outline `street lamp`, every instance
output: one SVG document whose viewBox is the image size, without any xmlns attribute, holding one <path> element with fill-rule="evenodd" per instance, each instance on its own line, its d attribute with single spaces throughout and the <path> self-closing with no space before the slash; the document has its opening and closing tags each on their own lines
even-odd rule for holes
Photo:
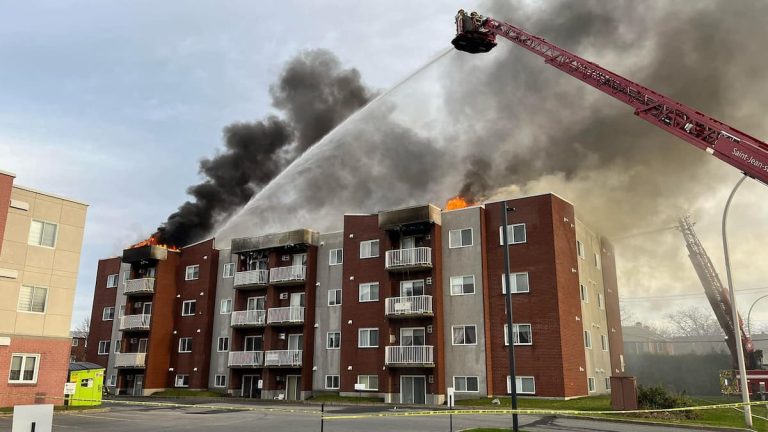
<svg viewBox="0 0 768 432">
<path fill-rule="evenodd" d="M 508 208 L 506 200 L 501 203 L 501 210 L 503 227 L 502 232 L 502 239 L 504 250 L 504 278 L 506 290 L 505 298 L 507 311 L 507 332 L 506 336 L 509 349 L 508 354 L 509 359 L 511 404 L 513 410 L 517 410 L 517 398 L 514 350 L 511 287 L 509 261 L 508 223 L 507 212 L 510 210 L 514 211 L 514 208 Z M 518 423 L 518 416 L 515 412 L 513 415 L 513 431 L 518 432 L 519 428 Z"/>
<path fill-rule="evenodd" d="M 768 294 L 766 294 L 756 299 L 752 304 L 749 309 L 747 317 L 747 329 L 750 336 L 751 337 L 752 336 L 751 329 L 751 323 L 750 318 L 753 307 L 755 306 L 757 302 L 764 298 L 768 298 Z"/>
<path fill-rule="evenodd" d="M 738 318 L 738 312 L 732 278 L 726 230 L 726 226 L 728 213 L 731 202 L 736 192 L 747 177 L 745 174 L 736 184 L 731 192 L 724 209 L 722 224 L 722 234 L 726 272 L 732 310 L 732 317 L 740 378 L 740 384 L 744 409 L 745 422 L 747 427 L 752 428 L 751 406 L 749 404 L 750 400 L 747 385 L 746 369 L 740 329 Z"/>
</svg>

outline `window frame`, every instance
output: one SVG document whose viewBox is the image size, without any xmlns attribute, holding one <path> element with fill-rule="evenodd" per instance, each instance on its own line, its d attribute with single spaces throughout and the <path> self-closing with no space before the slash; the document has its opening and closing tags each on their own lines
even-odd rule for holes
<svg viewBox="0 0 768 432">
<path fill-rule="evenodd" d="M 103 308 L 102 313 L 102 321 L 113 321 L 115 316 L 115 307 L 113 306 L 107 306 Z M 106 313 L 111 310 L 111 314 Z"/>
<path fill-rule="evenodd" d="M 525 272 L 510 272 L 510 281 L 514 281 L 515 289 L 511 294 L 519 294 L 530 293 L 530 275 L 527 271 Z M 522 291 L 518 289 L 518 285 L 517 280 L 518 275 L 525 275 L 527 283 L 527 291 Z M 501 273 L 502 287 L 502 294 L 506 295 L 506 282 L 505 273 Z"/>
<path fill-rule="evenodd" d="M 596 392 L 596 382 L 594 377 L 589 377 L 587 378 L 588 384 L 588 393 L 592 393 Z"/>
<path fill-rule="evenodd" d="M 508 224 L 507 229 L 508 245 L 518 244 L 522 244 L 527 243 L 527 228 L 526 223 L 517 223 L 515 224 Z M 523 226 L 523 239 L 519 241 L 516 240 L 514 234 L 514 228 L 519 226 Z M 499 225 L 499 245 L 503 246 L 503 225 Z M 512 230 L 510 233 L 510 227 Z"/>
<path fill-rule="evenodd" d="M 449 230 L 449 249 L 455 249 L 467 247 L 470 247 L 474 245 L 474 231 L 472 227 L 462 228 L 451 230 Z M 468 244 L 463 244 L 463 237 L 462 233 L 467 230 L 471 231 L 470 232 L 470 239 L 469 237 L 470 243 Z M 461 245 L 455 245 L 452 239 L 452 233 L 458 232 L 459 240 Z"/>
<path fill-rule="evenodd" d="M 227 386 L 227 375 L 223 374 L 215 374 L 214 379 L 214 387 L 217 388 L 226 388 Z M 220 380 L 221 377 L 221 382 Z"/>
<path fill-rule="evenodd" d="M 601 257 L 599 253 L 595 252 L 594 253 L 595 266 L 598 270 L 602 268 Z"/>
<path fill-rule="evenodd" d="M 119 283 L 119 273 L 115 274 L 113 274 L 107 275 L 106 286 L 106 288 L 110 289 L 113 288 L 117 288 Z M 110 281 L 113 281 L 113 284 L 110 284 Z"/>
<path fill-rule="evenodd" d="M 477 330 L 477 326 L 474 324 L 464 324 L 462 325 L 455 325 L 451 327 L 452 333 L 451 337 L 452 346 L 474 346 L 478 344 Z M 466 331 L 470 327 L 474 329 L 474 343 L 466 343 L 467 335 Z M 463 337 L 464 343 L 456 343 L 455 338 L 455 331 L 461 329 L 463 333 Z"/>
<path fill-rule="evenodd" d="M 19 296 L 17 304 L 17 312 L 36 314 L 45 314 L 47 311 L 47 305 L 49 298 L 48 294 L 49 288 L 39 286 L 22 284 L 19 292 Z M 42 311 L 37 311 L 33 310 L 34 306 L 34 299 L 36 290 L 45 290 L 45 300 Z M 30 297 L 29 310 L 25 310 L 21 309 L 21 302 L 22 300 L 21 291 L 26 288 L 32 289 Z"/>
<path fill-rule="evenodd" d="M 41 354 L 37 353 L 12 353 L 9 365 L 8 380 L 8 384 L 37 384 L 39 375 Z M 19 369 L 19 378 L 15 380 L 11 378 L 13 361 L 14 357 L 21 357 L 21 361 Z M 34 364 L 32 379 L 24 379 L 24 373 L 27 360 L 33 358 L 34 358 Z"/>
<path fill-rule="evenodd" d="M 32 218 L 30 224 L 30 228 L 28 232 L 27 240 L 27 244 L 31 246 L 41 247 L 51 249 L 55 249 L 57 245 L 59 230 L 58 223 L 51 222 L 39 219 Z M 54 226 L 53 244 L 50 246 L 43 244 L 43 238 L 45 230 L 45 225 L 50 225 Z M 34 243 L 30 242 L 30 237 L 32 233 L 32 224 L 37 223 L 43 224 L 40 233 L 40 243 Z"/>
<path fill-rule="evenodd" d="M 601 310 L 605 310 L 605 298 L 603 294 L 602 293 L 598 293 L 598 301 L 599 309 Z"/>
<path fill-rule="evenodd" d="M 365 384 L 366 386 L 365 390 L 362 391 L 378 391 L 379 389 L 379 379 L 378 375 L 357 375 L 357 379 L 356 383 L 359 384 Z M 375 377 L 376 381 L 376 387 L 374 388 L 367 388 L 370 383 L 370 381 L 371 377 Z M 365 383 L 361 382 L 361 378 L 365 378 Z"/>
<path fill-rule="evenodd" d="M 189 387 L 189 374 L 176 374 L 175 376 L 174 383 L 174 387 L 177 388 L 185 388 Z M 179 385 L 179 382 L 181 378 L 182 383 L 183 384 Z M 183 382 L 186 381 L 186 384 Z"/>
<path fill-rule="evenodd" d="M 379 301 L 380 297 L 380 282 L 366 282 L 358 284 L 358 300 L 360 303 L 367 302 L 374 302 Z M 370 296 L 370 287 L 374 285 L 377 287 L 376 292 L 376 298 L 363 299 L 362 290 L 363 286 L 367 287 L 369 291 L 369 298 Z"/>
<path fill-rule="evenodd" d="M 359 256 L 360 259 L 368 259 L 380 257 L 381 253 L 380 246 L 381 248 L 381 243 L 379 239 L 372 239 L 370 240 L 366 240 L 360 241 L 360 245 Z M 364 249 L 364 245 L 369 245 L 373 244 L 374 242 L 377 244 L 376 255 L 363 256 Z M 371 253 L 372 249 L 370 246 L 368 246 L 368 252 Z"/>
<path fill-rule="evenodd" d="M 73 337 L 72 340 L 71 345 L 72 347 L 76 347 L 79 346 L 79 340 L 75 337 Z"/>
<path fill-rule="evenodd" d="M 380 335 L 379 328 L 358 328 L 358 348 L 378 348 L 380 343 Z M 371 339 L 370 334 L 375 331 L 377 336 L 376 345 L 370 345 Z M 367 342 L 369 345 L 362 345 L 363 341 L 363 337 L 362 336 L 364 332 L 367 333 Z"/>
<path fill-rule="evenodd" d="M 192 337 L 180 337 L 178 341 L 178 353 L 191 353 L 192 351 Z M 188 347 L 185 346 L 184 348 L 189 348 L 184 350 L 183 349 L 183 345 L 187 345 L 184 341 L 188 341 Z"/>
<path fill-rule="evenodd" d="M 220 300 L 219 314 L 223 314 L 227 315 L 232 313 L 232 305 L 233 303 L 232 298 L 225 298 Z M 228 306 L 224 307 L 225 303 Z"/>
<path fill-rule="evenodd" d="M 190 265 L 186 266 L 185 271 L 185 281 L 199 280 L 200 265 L 198 264 L 194 264 L 196 265 Z M 191 275 L 190 271 L 192 271 Z"/>
<path fill-rule="evenodd" d="M 338 306 L 342 305 L 342 290 L 338 288 L 334 288 L 336 289 L 330 289 L 328 292 L 328 301 L 327 305 L 330 306 Z M 333 303 L 332 300 L 332 294 L 333 296 Z"/>
<path fill-rule="evenodd" d="M 602 334 L 600 335 L 601 343 L 601 347 L 602 351 L 607 352 L 609 351 L 609 343 L 607 335 Z"/>
<path fill-rule="evenodd" d="M 194 316 L 196 313 L 196 300 L 184 300 L 183 302 L 182 300 L 182 305 L 181 316 Z M 189 304 L 193 305 L 191 308 L 191 312 L 187 311 L 187 305 L 191 305 Z"/>
<path fill-rule="evenodd" d="M 610 377 L 604 377 L 604 381 L 605 389 L 607 390 L 611 390 L 611 384 Z"/>
<path fill-rule="evenodd" d="M 101 340 L 98 342 L 97 351 L 97 355 L 110 355 L 111 340 Z M 102 348 L 105 347 L 104 351 Z"/>
<path fill-rule="evenodd" d="M 586 349 L 592 349 L 593 345 L 592 342 L 592 338 L 591 331 L 589 330 L 584 330 L 584 345 Z"/>
<path fill-rule="evenodd" d="M 576 249 L 578 258 L 585 260 L 586 254 L 585 250 L 584 245 L 581 241 L 577 239 L 576 242 Z"/>
<path fill-rule="evenodd" d="M 581 301 L 585 303 L 589 303 L 589 290 L 588 286 L 582 283 L 579 283 L 580 289 L 580 295 Z"/>
<path fill-rule="evenodd" d="M 229 336 L 219 336 L 217 340 L 217 352 L 221 353 L 222 352 L 229 352 L 229 343 L 230 339 Z M 223 341 L 224 349 L 222 349 L 222 348 L 222 343 Z"/>
<path fill-rule="evenodd" d="M 235 272 L 235 263 L 225 263 L 223 267 L 222 277 L 223 279 L 230 278 L 234 278 Z"/>
<path fill-rule="evenodd" d="M 343 248 L 335 248 L 329 250 L 329 266 L 342 265 L 343 263 Z M 333 257 L 336 257 L 337 261 L 334 261 Z"/>
<path fill-rule="evenodd" d="M 516 376 L 516 394 L 532 395 L 536 395 L 536 384 L 534 376 Z M 523 391 L 523 383 L 522 385 L 523 380 L 530 380 L 533 387 L 533 391 L 528 391 L 530 392 Z M 511 394 L 511 376 L 508 375 L 506 379 L 507 389 L 507 394 Z M 517 384 L 519 380 L 520 383 L 519 390 Z"/>
<path fill-rule="evenodd" d="M 455 296 L 472 295 L 476 294 L 476 279 L 474 274 L 469 275 L 463 275 L 453 276 L 449 278 L 449 287 L 451 296 Z M 461 278 L 461 293 L 454 293 L 454 280 L 460 278 Z M 464 292 L 466 284 L 464 279 L 471 276 L 472 283 L 471 281 L 472 288 L 472 292 Z"/>
<path fill-rule="evenodd" d="M 453 376 L 453 385 L 455 393 L 477 393 L 480 391 L 479 380 L 479 376 Z M 470 390 L 468 384 L 470 379 L 474 379 L 476 386 L 475 384 L 476 390 Z M 464 381 L 464 390 L 460 390 L 458 383 L 462 378 Z"/>
<path fill-rule="evenodd" d="M 116 374 L 112 374 L 108 376 L 106 386 L 109 387 L 115 387 L 117 382 L 117 376 Z"/>
<path fill-rule="evenodd" d="M 533 332 L 531 323 L 513 323 L 513 341 L 514 339 L 514 334 L 518 334 L 518 342 L 514 343 L 514 346 L 533 346 Z M 528 343 L 524 343 L 520 342 L 520 332 L 519 330 L 521 326 L 526 326 L 529 330 L 530 340 Z M 509 346 L 509 334 L 508 325 L 504 323 L 504 346 Z M 517 329 L 517 331 L 514 330 Z"/>
<path fill-rule="evenodd" d="M 328 390 L 336 390 L 340 389 L 340 375 L 325 375 L 325 389 Z M 329 387 L 329 377 L 331 380 L 331 384 Z M 335 381 L 335 385 L 334 387 L 334 383 Z"/>
<path fill-rule="evenodd" d="M 331 349 L 336 350 L 340 349 L 341 343 L 341 332 L 339 331 L 332 331 L 326 333 L 326 349 Z M 332 340 L 331 335 L 338 335 L 338 338 L 335 339 L 337 343 L 337 346 L 331 346 L 332 344 L 331 345 Z"/>
</svg>

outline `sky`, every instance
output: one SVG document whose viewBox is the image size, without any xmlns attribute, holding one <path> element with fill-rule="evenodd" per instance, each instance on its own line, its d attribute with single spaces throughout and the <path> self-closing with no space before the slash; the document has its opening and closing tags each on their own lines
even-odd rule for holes
<svg viewBox="0 0 768 432">
<path fill-rule="evenodd" d="M 274 111 L 268 89 L 285 63 L 303 49 L 326 48 L 335 53 L 345 66 L 358 68 L 366 85 L 379 90 L 387 90 L 449 46 L 453 33 L 453 15 L 466 1 L 433 0 L 373 2 L 335 1 L 200 1 L 194 2 L 100 1 L 15 2 L 0 0 L 0 159 L 0 169 L 17 173 L 16 183 L 90 203 L 74 309 L 73 326 L 90 314 L 97 259 L 118 255 L 123 248 L 146 237 L 187 198 L 185 188 L 200 181 L 197 162 L 221 149 L 221 128 L 233 122 L 260 119 Z M 621 288 L 628 305 L 643 321 L 657 320 L 683 303 L 707 306 L 691 267 L 676 272 L 654 252 L 654 247 L 677 248 L 675 264 L 686 258 L 678 233 L 666 231 L 644 237 L 616 241 Z M 766 262 L 762 247 L 767 236 L 768 189 L 750 180 L 734 201 L 732 221 L 734 246 L 734 266 L 737 290 L 745 289 L 739 300 L 748 305 L 768 291 L 754 289 L 768 286 L 758 262 Z M 702 240 L 723 275 L 718 219 L 726 196 L 739 173 L 718 167 L 718 177 L 728 181 L 713 185 L 705 196 L 697 197 L 696 216 Z M 581 185 L 555 179 L 545 186 L 566 197 Z M 768 299 L 752 315 L 768 324 Z M 742 95 L 758 107 L 765 91 Z M 634 226 L 628 219 L 626 232 L 656 229 L 661 226 Z M 750 129 L 746 129 L 757 136 L 767 136 L 768 130 Z M 679 276 L 674 286 L 669 286 L 670 275 Z M 647 282 L 665 272 L 656 285 Z M 683 294 L 682 301 L 664 296 Z"/>
</svg>

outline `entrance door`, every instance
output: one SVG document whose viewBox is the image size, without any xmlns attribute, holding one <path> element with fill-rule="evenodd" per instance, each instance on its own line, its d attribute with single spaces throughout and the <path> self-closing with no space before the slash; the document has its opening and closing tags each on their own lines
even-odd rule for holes
<svg viewBox="0 0 768 432">
<path fill-rule="evenodd" d="M 133 396 L 143 396 L 143 383 L 144 375 L 135 375 L 134 378 L 133 386 L 131 394 Z"/>
<path fill-rule="evenodd" d="M 426 376 L 401 376 L 401 383 L 400 392 L 401 403 L 408 404 L 426 404 Z"/>
<path fill-rule="evenodd" d="M 287 383 L 286 390 L 286 400 L 301 400 L 301 379 L 300 375 L 287 375 L 286 379 Z"/>
<path fill-rule="evenodd" d="M 260 379 L 260 375 L 244 375 L 242 379 L 241 396 L 247 398 L 260 398 L 261 390 L 258 386 Z"/>
</svg>

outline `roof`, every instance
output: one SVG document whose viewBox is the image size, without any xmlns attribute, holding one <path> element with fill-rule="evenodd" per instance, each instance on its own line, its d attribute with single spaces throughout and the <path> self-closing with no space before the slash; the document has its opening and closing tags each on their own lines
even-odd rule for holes
<svg viewBox="0 0 768 432">
<path fill-rule="evenodd" d="M 88 332 L 78 331 L 70 331 L 70 337 L 73 338 L 87 338 L 88 336 Z"/>
<path fill-rule="evenodd" d="M 74 362 L 69 364 L 69 370 L 71 371 L 90 370 L 105 369 L 103 366 L 96 364 L 88 362 Z"/>
<path fill-rule="evenodd" d="M 89 204 L 69 198 L 42 191 L 28 187 L 17 184 L 14 184 L 13 187 L 19 189 L 34 193 L 43 195 L 62 200 L 67 201 L 78 204 L 88 207 Z"/>
<path fill-rule="evenodd" d="M 6 175 L 12 177 L 16 178 L 16 174 L 15 174 L 11 172 L 0 170 L 0 174 Z"/>
</svg>

